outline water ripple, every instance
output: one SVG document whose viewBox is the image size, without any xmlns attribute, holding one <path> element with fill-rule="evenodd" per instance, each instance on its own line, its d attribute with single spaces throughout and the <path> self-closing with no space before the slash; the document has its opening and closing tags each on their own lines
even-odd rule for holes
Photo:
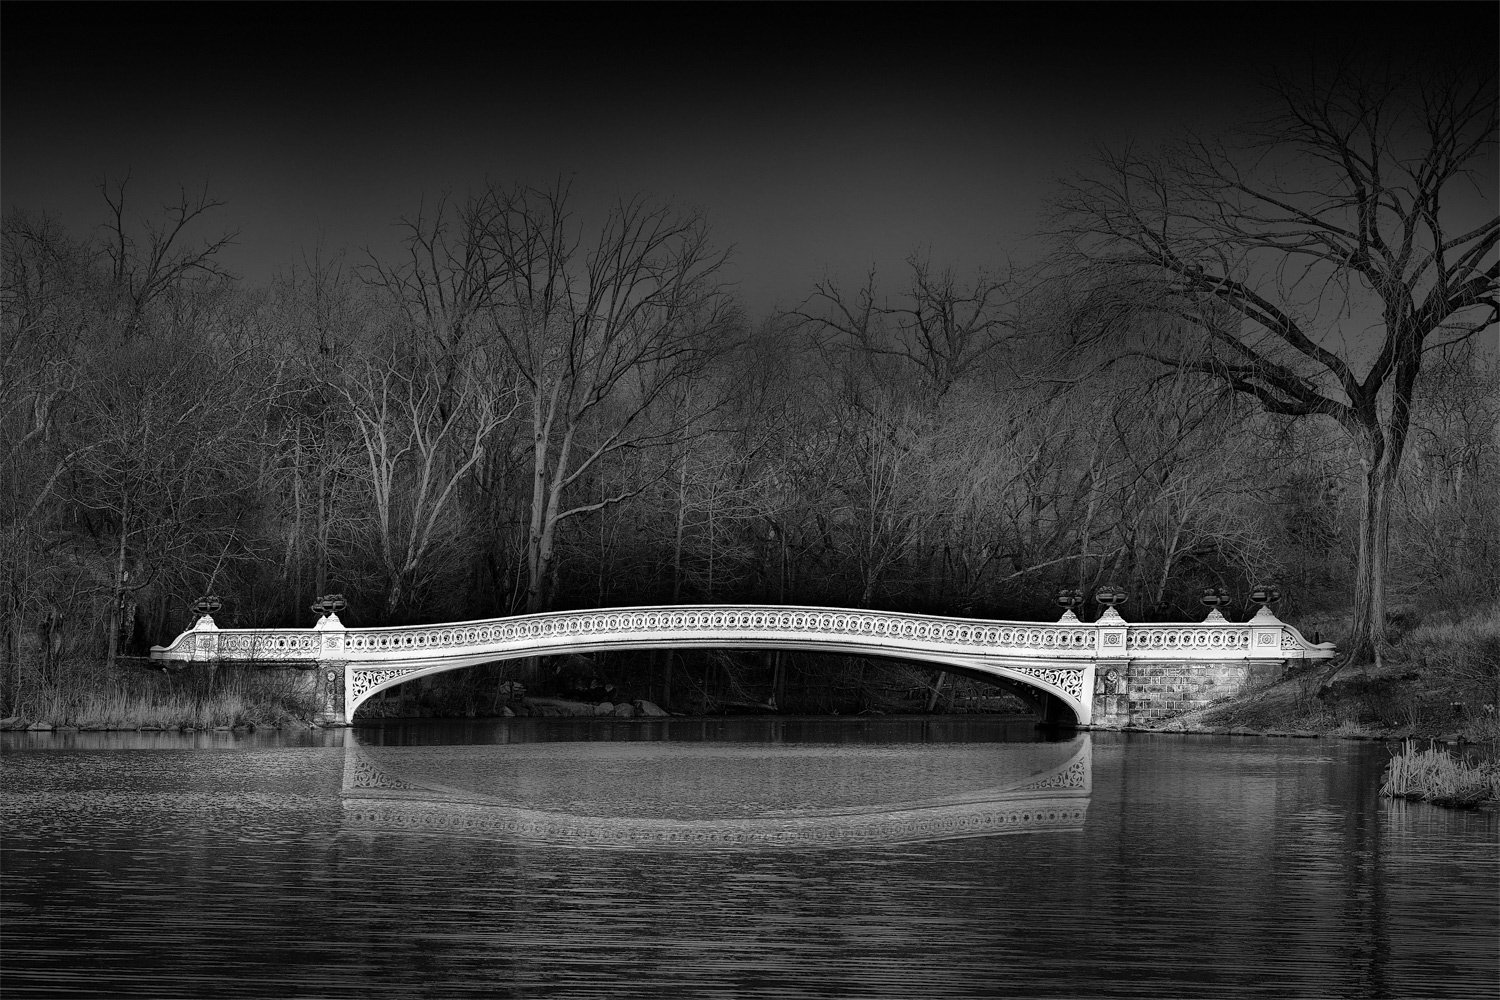
<svg viewBox="0 0 1500 1000">
<path fill-rule="evenodd" d="M 342 746 L 6 750 L 0 799 L 4 996 L 134 997 L 1027 997 L 1494 997 L 1497 978 L 1496 815 L 1448 812 L 1420 804 L 1382 804 L 1373 794 L 1384 752 L 1357 744 L 1095 736 L 1087 822 L 1073 835 L 974 838 L 809 852 L 769 849 L 748 853 L 587 850 L 508 837 L 454 838 L 421 831 L 349 830 L 343 805 L 346 752 Z M 802 781 L 824 781 L 828 801 L 870 807 L 872 782 L 888 771 L 895 791 L 949 796 L 996 779 L 1002 744 L 863 745 L 842 731 L 821 742 L 788 745 L 782 781 L 748 786 L 755 812 L 810 808 L 819 795 Z M 556 778 L 530 806 L 577 802 L 650 817 L 670 811 L 647 790 L 615 785 L 620 801 L 611 807 L 605 791 L 634 769 L 683 770 L 658 776 L 697 814 L 777 763 L 776 746 L 723 746 L 722 770 L 711 766 L 717 748 L 694 739 L 691 749 L 632 746 L 612 761 L 608 743 L 560 743 Z M 537 745 L 516 744 L 508 775 L 545 773 Z M 517 792 L 485 767 L 488 793 Z M 408 754 L 425 768 L 440 758 Z M 491 763 L 490 748 L 467 759 Z"/>
</svg>

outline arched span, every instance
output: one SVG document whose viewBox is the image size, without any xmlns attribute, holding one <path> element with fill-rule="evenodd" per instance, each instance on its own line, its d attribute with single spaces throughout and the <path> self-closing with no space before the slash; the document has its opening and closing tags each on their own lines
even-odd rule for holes
<svg viewBox="0 0 1500 1000">
<path fill-rule="evenodd" d="M 1085 691 L 1092 691 L 1092 664 L 1063 668 L 1042 664 L 1007 664 L 978 661 L 974 658 L 835 642 L 749 642 L 741 639 L 720 642 L 670 643 L 582 643 L 559 649 L 555 647 L 506 652 L 500 655 L 478 654 L 445 657 L 430 663 L 408 663 L 396 666 L 349 664 L 348 716 L 352 719 L 359 706 L 384 691 L 415 679 L 480 665 L 533 656 L 584 654 L 604 651 L 700 648 L 818 652 L 922 663 L 963 675 L 989 681 L 1023 696 L 1046 722 L 1086 724 L 1088 719 L 1081 717 Z M 1068 714 L 1060 716 L 1059 707 Z"/>
<path fill-rule="evenodd" d="M 834 608 L 711 605 L 576 611 L 418 628 L 344 630 L 341 639 L 346 668 L 344 709 L 348 718 L 368 698 L 403 681 L 475 665 L 525 657 L 633 650 L 702 648 L 805 651 L 885 658 L 924 663 L 993 678 L 1043 693 L 1056 721 L 1089 722 L 1094 662 L 1098 641 L 1094 628 L 1077 623 L 1012 623 Z"/>
</svg>

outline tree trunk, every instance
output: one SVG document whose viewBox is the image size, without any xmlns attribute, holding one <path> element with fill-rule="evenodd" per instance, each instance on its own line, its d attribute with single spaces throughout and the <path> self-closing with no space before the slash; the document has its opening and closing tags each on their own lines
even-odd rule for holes
<svg viewBox="0 0 1500 1000">
<path fill-rule="evenodd" d="M 1389 553 L 1390 508 L 1396 470 L 1393 463 L 1385 460 L 1368 463 L 1359 526 L 1358 546 L 1354 584 L 1354 602 L 1350 636 L 1344 654 L 1337 662 L 1339 667 L 1352 664 L 1377 662 L 1387 642 L 1385 631 L 1385 579 Z M 1337 667 L 1325 677 L 1325 684 L 1332 680 Z"/>
<path fill-rule="evenodd" d="M 118 640 L 121 627 L 121 605 L 124 594 L 126 546 L 129 529 L 130 503 L 127 495 L 122 508 L 120 526 L 120 534 L 109 608 L 106 668 L 112 672 L 116 664 L 119 644 Z"/>
<path fill-rule="evenodd" d="M 529 536 L 527 610 L 530 614 L 541 611 L 550 604 L 553 549 L 560 512 L 560 500 L 566 481 L 566 471 L 570 462 L 574 431 L 570 428 L 564 434 L 549 480 L 546 444 L 548 438 L 546 433 L 539 433 L 536 437 L 533 479 L 533 506 Z"/>
<path fill-rule="evenodd" d="M 670 710 L 672 698 L 672 679 L 674 655 L 669 648 L 665 653 L 661 695 L 662 699 L 660 704 L 663 709 Z"/>
<path fill-rule="evenodd" d="M 933 713 L 936 709 L 940 701 L 942 685 L 947 676 L 946 671 L 936 671 L 936 679 L 932 686 L 926 708 L 927 713 Z"/>
</svg>

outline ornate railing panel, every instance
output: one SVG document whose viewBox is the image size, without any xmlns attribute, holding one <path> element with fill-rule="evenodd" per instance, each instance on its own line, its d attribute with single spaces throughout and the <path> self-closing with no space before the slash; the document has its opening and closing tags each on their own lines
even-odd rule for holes
<svg viewBox="0 0 1500 1000">
<path fill-rule="evenodd" d="M 152 658 L 292 661 L 338 659 L 371 663 L 429 659 L 457 652 L 544 652 L 551 646 L 609 645 L 628 646 L 664 642 L 684 644 L 730 642 L 771 645 L 787 640 L 920 652 L 1035 657 L 1051 660 L 1092 660 L 1100 656 L 1192 659 L 1208 654 L 1216 658 L 1320 658 L 1332 655 L 1332 646 L 1310 644 L 1293 628 L 1265 613 L 1245 623 L 1130 624 L 1115 614 L 1089 624 L 1075 621 L 1052 624 L 979 620 L 843 609 L 705 605 L 676 607 L 585 610 L 417 627 L 352 629 L 329 623 L 310 630 L 218 630 L 208 618 L 167 647 L 153 649 Z"/>
</svg>

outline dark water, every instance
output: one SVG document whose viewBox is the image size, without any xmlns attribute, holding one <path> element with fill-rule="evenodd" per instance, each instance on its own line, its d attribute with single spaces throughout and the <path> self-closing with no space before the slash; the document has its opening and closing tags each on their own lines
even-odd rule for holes
<svg viewBox="0 0 1500 1000">
<path fill-rule="evenodd" d="M 993 720 L 546 721 L 407 726 L 313 735 L 7 734 L 4 738 L 0 995 L 134 997 L 961 997 L 1492 997 L 1500 993 L 1497 815 L 1380 802 L 1375 793 L 1387 750 L 1367 743 L 1101 734 L 1048 741 Z"/>
</svg>

